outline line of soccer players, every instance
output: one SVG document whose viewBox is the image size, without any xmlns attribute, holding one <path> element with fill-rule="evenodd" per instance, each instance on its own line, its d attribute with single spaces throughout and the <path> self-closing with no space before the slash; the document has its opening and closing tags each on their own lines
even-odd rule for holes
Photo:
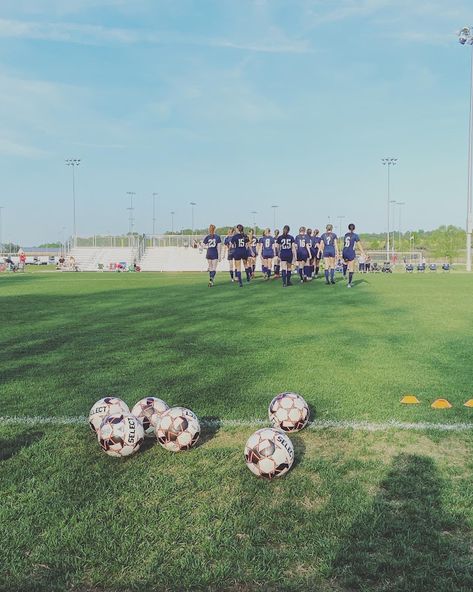
<svg viewBox="0 0 473 592">
<path fill-rule="evenodd" d="M 269 280 L 273 271 L 276 278 L 282 277 L 282 287 L 292 286 L 291 280 L 293 265 L 296 264 L 301 284 L 318 277 L 322 258 L 324 263 L 325 284 L 335 284 L 335 267 L 340 253 L 337 236 L 333 231 L 333 226 L 328 224 L 324 233 L 319 236 L 319 230 L 300 227 L 297 237 L 291 236 L 289 226 L 285 225 L 281 233 L 276 229 L 273 235 L 268 227 L 264 232 L 264 236 L 258 239 L 251 230 L 245 234 L 243 226 L 240 224 L 230 229 L 222 244 L 221 237 L 215 233 L 215 225 L 210 225 L 208 234 L 201 242 L 206 251 L 209 273 L 209 287 L 213 287 L 218 263 L 225 255 L 229 261 L 231 281 L 237 281 L 239 286 L 243 287 L 242 266 L 248 283 L 254 276 L 257 257 L 261 258 L 264 279 Z M 348 231 L 343 238 L 342 256 L 343 262 L 343 274 L 348 280 L 347 286 L 351 288 L 355 266 L 357 244 L 363 257 L 365 252 L 355 229 L 355 225 L 351 223 L 348 227 Z"/>
</svg>

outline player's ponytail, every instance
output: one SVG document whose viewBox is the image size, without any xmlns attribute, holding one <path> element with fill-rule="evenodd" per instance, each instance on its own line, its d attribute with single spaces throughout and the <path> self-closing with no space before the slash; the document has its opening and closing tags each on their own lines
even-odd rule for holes
<svg viewBox="0 0 473 592">
<path fill-rule="evenodd" d="M 286 224 L 283 228 L 283 235 L 287 235 L 289 233 L 290 229 L 291 228 L 287 225 Z"/>
<path fill-rule="evenodd" d="M 236 227 L 239 232 L 239 233 L 243 233 L 243 225 L 239 224 Z"/>
</svg>

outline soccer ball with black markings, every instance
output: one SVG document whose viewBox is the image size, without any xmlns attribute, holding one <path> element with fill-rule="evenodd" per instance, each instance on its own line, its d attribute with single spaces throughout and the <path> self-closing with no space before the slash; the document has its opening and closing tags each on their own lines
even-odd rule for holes
<svg viewBox="0 0 473 592">
<path fill-rule="evenodd" d="M 294 460 L 294 451 L 292 443 L 288 436 L 279 430 L 272 428 L 264 428 L 255 432 L 248 440 L 246 444 L 244 454 L 247 467 L 257 476 L 265 478 L 270 480 L 282 476 L 288 472 L 292 465 Z"/>
<path fill-rule="evenodd" d="M 92 430 L 97 433 L 103 419 L 107 416 L 119 413 L 129 413 L 129 408 L 127 404 L 119 398 L 110 396 L 98 400 L 92 407 L 89 413 L 89 424 Z"/>
<path fill-rule="evenodd" d="M 144 431 L 142 423 L 133 415 L 129 413 L 117 413 L 104 418 L 98 430 L 97 435 L 100 445 L 106 454 L 115 457 L 125 457 L 137 452 L 144 440 Z"/>
<path fill-rule="evenodd" d="M 301 395 L 291 392 L 285 392 L 274 397 L 269 406 L 268 411 L 269 418 L 271 425 L 275 428 L 281 429 L 285 432 L 296 432 L 304 428 L 308 424 L 310 413 L 308 405 Z"/>
<path fill-rule="evenodd" d="M 176 452 L 188 450 L 195 445 L 200 435 L 200 424 L 198 418 L 191 410 L 181 407 L 172 407 L 167 410 L 161 415 L 156 428 L 156 436 L 159 443 L 167 450 Z"/>
<path fill-rule="evenodd" d="M 164 401 L 158 398 L 150 396 L 142 399 L 136 403 L 130 412 L 142 422 L 145 434 L 145 437 L 153 437 L 155 434 L 155 429 L 160 417 L 170 407 Z"/>
</svg>

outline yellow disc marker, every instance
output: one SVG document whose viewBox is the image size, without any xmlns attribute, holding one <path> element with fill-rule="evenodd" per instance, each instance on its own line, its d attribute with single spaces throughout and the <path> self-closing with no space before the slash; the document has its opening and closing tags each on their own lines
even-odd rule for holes
<svg viewBox="0 0 473 592">
<path fill-rule="evenodd" d="M 421 402 L 413 395 L 406 395 L 401 399 L 400 403 L 403 404 L 418 404 Z"/>
<path fill-rule="evenodd" d="M 464 405 L 466 407 L 473 407 L 473 399 L 471 399 L 467 401 Z"/>
<path fill-rule="evenodd" d="M 431 407 L 434 409 L 445 409 L 452 408 L 452 406 L 447 399 L 437 399 L 432 403 Z"/>
</svg>

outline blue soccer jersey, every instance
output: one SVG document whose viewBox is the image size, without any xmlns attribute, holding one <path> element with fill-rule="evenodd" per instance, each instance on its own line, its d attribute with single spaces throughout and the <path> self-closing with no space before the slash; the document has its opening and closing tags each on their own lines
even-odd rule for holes
<svg viewBox="0 0 473 592">
<path fill-rule="evenodd" d="M 347 232 L 344 237 L 343 251 L 342 253 L 343 259 L 351 261 L 355 259 L 356 253 L 356 243 L 360 241 L 359 237 L 356 233 L 352 232 Z"/>
<path fill-rule="evenodd" d="M 216 234 L 208 235 L 204 238 L 203 243 L 207 247 L 207 251 L 206 258 L 214 260 L 218 258 L 218 244 L 222 243 L 220 236 Z"/>
<path fill-rule="evenodd" d="M 335 242 L 337 238 L 336 234 L 332 232 L 327 232 L 322 234 L 321 239 L 322 244 L 323 242 L 323 257 L 335 257 Z"/>
<path fill-rule="evenodd" d="M 250 243 L 251 255 L 255 257 L 257 253 L 258 238 L 255 236 L 254 235 L 251 239 Z"/>
<path fill-rule="evenodd" d="M 262 246 L 262 256 L 265 260 L 266 259 L 274 257 L 274 246 L 275 240 L 273 236 L 265 236 L 261 238 L 260 238 L 259 242 Z"/>
<path fill-rule="evenodd" d="M 234 258 L 238 260 L 242 259 L 246 260 L 247 256 L 247 249 L 248 239 L 247 235 L 241 233 L 237 233 L 231 238 L 231 242 L 234 248 Z"/>
<path fill-rule="evenodd" d="M 309 256 L 308 252 L 307 247 L 310 247 L 310 237 L 305 234 L 300 234 L 295 237 L 295 241 L 297 249 L 297 258 L 299 261 L 306 260 Z"/>
<path fill-rule="evenodd" d="M 288 234 L 286 235 L 283 234 L 278 237 L 276 241 L 279 246 L 279 255 L 281 260 L 292 261 L 293 254 L 292 247 L 295 242 L 294 237 Z"/>
<path fill-rule="evenodd" d="M 319 245 L 321 241 L 321 237 L 319 236 L 312 236 L 311 239 L 311 252 L 313 257 L 316 257 L 320 258 L 320 254 L 318 248 Z"/>
<path fill-rule="evenodd" d="M 232 241 L 232 236 L 226 236 L 224 240 L 224 244 L 227 248 L 227 256 L 229 260 L 233 259 L 234 249 L 234 247 Z"/>
</svg>

